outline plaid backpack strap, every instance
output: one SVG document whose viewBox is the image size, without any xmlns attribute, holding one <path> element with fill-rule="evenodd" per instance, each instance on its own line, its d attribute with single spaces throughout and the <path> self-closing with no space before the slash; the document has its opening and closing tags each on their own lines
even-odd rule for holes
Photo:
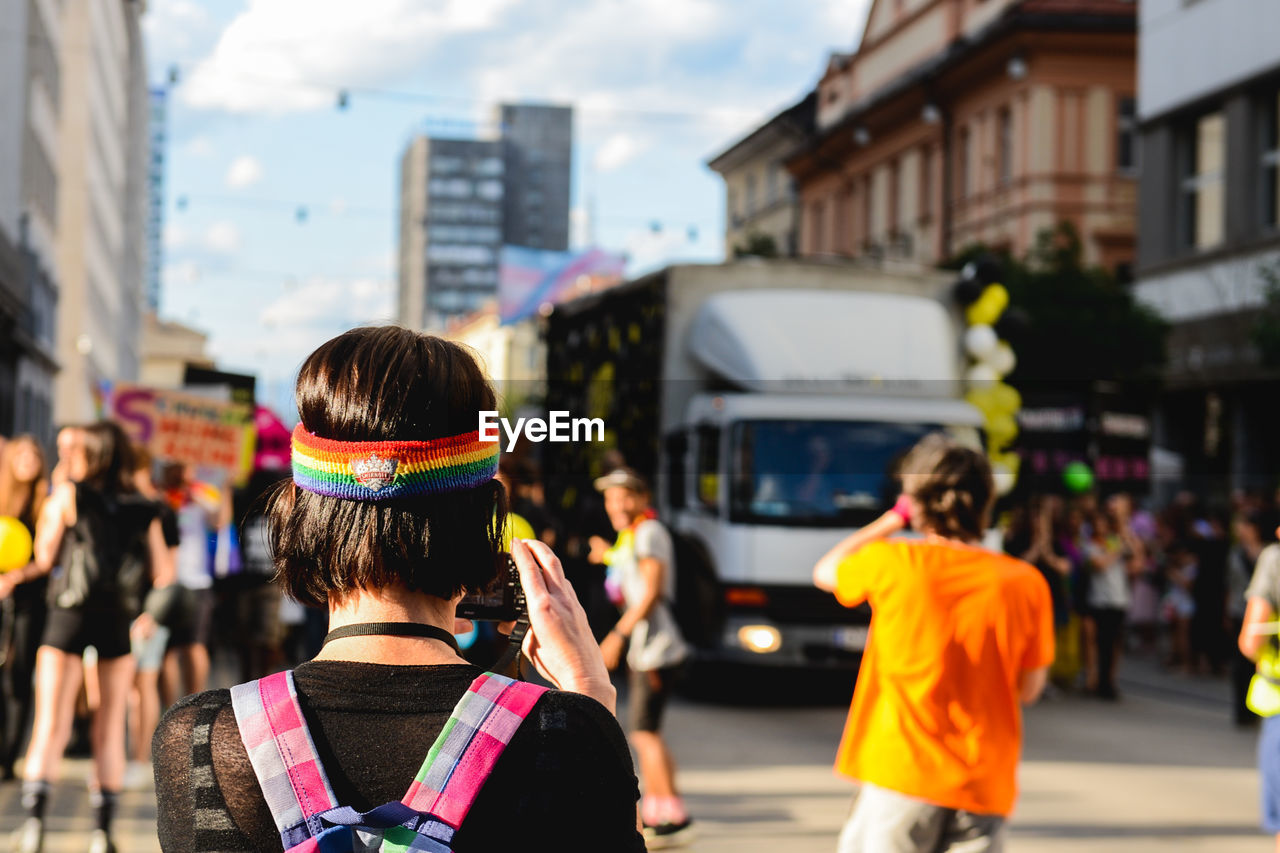
<svg viewBox="0 0 1280 853">
<path fill-rule="evenodd" d="M 232 702 L 241 737 L 286 851 L 320 834 L 323 828 L 318 815 L 337 806 L 336 799 L 318 757 L 314 743 L 301 712 L 291 671 L 285 671 L 231 688 Z"/>
<path fill-rule="evenodd" d="M 436 818 L 456 830 L 461 825 L 496 763 L 516 731 L 547 689 L 492 673 L 484 673 L 472 683 L 440 733 L 403 801 L 413 809 Z"/>
</svg>

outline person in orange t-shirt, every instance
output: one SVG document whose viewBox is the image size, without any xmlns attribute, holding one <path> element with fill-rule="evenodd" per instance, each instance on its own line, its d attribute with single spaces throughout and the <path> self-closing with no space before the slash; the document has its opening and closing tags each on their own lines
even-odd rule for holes
<svg viewBox="0 0 1280 853">
<path fill-rule="evenodd" d="M 995 495 L 990 467 L 984 456 L 938 435 L 926 437 L 903 461 L 904 494 L 892 510 L 839 543 L 815 565 L 814 582 L 849 608 L 869 601 L 874 616 L 835 770 L 861 783 L 852 812 L 840 836 L 839 853 L 947 850 L 963 842 L 965 851 L 1002 851 L 1005 823 L 1016 799 L 1016 773 L 1022 738 L 1021 707 L 1038 700 L 1054 657 L 1054 629 L 1050 591 L 1039 571 L 1025 562 L 979 547 Z M 886 539 L 909 525 L 924 535 L 923 539 Z"/>
</svg>

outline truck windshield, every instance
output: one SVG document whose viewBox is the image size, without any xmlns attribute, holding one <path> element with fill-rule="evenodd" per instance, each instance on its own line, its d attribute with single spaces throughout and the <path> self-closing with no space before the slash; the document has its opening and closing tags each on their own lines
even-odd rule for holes
<svg viewBox="0 0 1280 853">
<path fill-rule="evenodd" d="M 780 420 L 741 421 L 733 425 L 731 515 L 733 521 L 796 526 L 857 526 L 869 522 L 891 506 L 897 494 L 896 467 L 903 454 L 925 435 L 942 428 L 938 425 L 842 421 Z"/>
</svg>

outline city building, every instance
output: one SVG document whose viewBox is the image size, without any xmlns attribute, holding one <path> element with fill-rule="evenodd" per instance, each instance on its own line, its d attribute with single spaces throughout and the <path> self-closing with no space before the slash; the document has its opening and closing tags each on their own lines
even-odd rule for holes
<svg viewBox="0 0 1280 853">
<path fill-rule="evenodd" d="M 813 135 L 817 93 L 811 93 L 784 110 L 708 161 L 708 166 L 723 177 L 726 192 L 725 215 L 725 248 L 727 257 L 749 253 L 768 253 L 767 247 L 771 243 L 776 256 L 795 257 L 798 247 L 799 205 L 794 183 L 786 167 L 786 158 Z"/>
<path fill-rule="evenodd" d="M 442 328 L 448 318 L 473 312 L 493 298 L 497 290 L 499 253 L 502 243 L 504 165 L 501 142 L 416 137 L 402 156 L 401 166 L 398 322 L 413 328 Z"/>
<path fill-rule="evenodd" d="M 181 323 L 159 319 L 153 311 L 146 311 L 143 315 L 141 327 L 139 384 L 152 387 L 174 389 L 184 387 L 189 366 L 213 371 L 215 364 L 207 353 L 208 335 Z"/>
<path fill-rule="evenodd" d="M 1130 277 L 1134 256 L 1136 199 L 1135 118 L 1135 2 L 1120 0 L 874 0 L 857 52 L 833 54 L 818 84 L 814 137 L 788 160 L 801 202 L 800 254 L 898 258 L 932 265 L 977 242 L 1023 254 L 1033 244 L 1039 232 L 1063 221 L 1072 223 L 1082 237 L 1086 261 Z"/>
<path fill-rule="evenodd" d="M 539 318 L 527 318 L 515 323 L 501 324 L 496 303 L 490 302 L 475 313 L 453 319 L 445 330 L 445 337 L 469 346 L 479 354 L 487 375 L 492 379 L 504 406 L 514 409 L 533 399 L 540 399 L 545 392 L 546 372 L 546 349 L 539 330 Z"/>
<path fill-rule="evenodd" d="M 60 369 L 55 385 L 54 416 L 55 422 L 82 422 L 98 416 L 97 400 L 105 383 L 136 380 L 145 266 L 147 131 L 150 111 L 140 21 L 144 5 L 136 0 L 113 0 L 109 2 L 62 2 L 59 46 L 61 94 L 58 128 L 56 262 L 59 288 L 57 319 L 57 352 Z M 40 2 L 36 6 L 58 6 Z"/>
<path fill-rule="evenodd" d="M 569 244 L 573 134 L 573 112 L 571 107 L 527 104 L 503 104 L 497 109 L 505 167 L 505 192 L 503 210 L 503 238 L 505 244 L 560 251 L 567 251 Z"/>
<path fill-rule="evenodd" d="M 0 435 L 30 433 L 51 442 L 54 377 L 58 369 L 54 339 L 54 317 L 58 300 L 55 251 L 58 213 L 58 169 L 60 78 L 59 46 L 64 42 L 57 4 L 32 0 L 0 0 L 0 81 L 0 190 Z"/>
<path fill-rule="evenodd" d="M 150 88 L 150 110 L 148 130 L 147 205 L 146 238 L 147 260 L 145 302 L 148 309 L 153 312 L 159 312 L 162 280 L 164 209 L 164 179 L 167 144 L 167 89 L 160 87 Z"/>
<path fill-rule="evenodd" d="M 1156 421 L 1155 444 L 1177 456 L 1186 477 L 1217 490 L 1248 487 L 1274 490 L 1280 477 L 1280 448 L 1271 437 L 1280 412 L 1275 390 L 1280 374 L 1280 351 L 1273 342 L 1280 328 L 1280 290 L 1271 294 L 1280 277 L 1280 190 L 1280 54 L 1273 35 L 1280 32 L 1280 5 L 1270 0 L 1144 0 L 1140 7 L 1139 121 L 1141 170 L 1137 297 L 1172 323 L 1162 403 Z"/>
<path fill-rule="evenodd" d="M 524 104 L 499 106 L 496 115 L 500 136 L 496 139 L 457 139 L 418 135 L 408 144 L 400 163 L 400 222 L 397 321 L 413 328 L 443 329 L 449 320 L 473 313 L 498 294 L 499 251 L 503 244 L 562 251 L 568 248 L 572 145 L 572 108 Z"/>
</svg>

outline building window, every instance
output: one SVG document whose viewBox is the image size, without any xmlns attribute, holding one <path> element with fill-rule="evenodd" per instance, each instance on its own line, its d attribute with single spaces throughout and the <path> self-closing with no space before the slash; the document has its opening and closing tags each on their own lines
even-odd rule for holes
<svg viewBox="0 0 1280 853">
<path fill-rule="evenodd" d="M 746 188 L 745 192 L 746 198 L 746 216 L 751 216 L 757 211 L 757 184 L 756 175 L 753 173 L 746 176 Z"/>
<path fill-rule="evenodd" d="M 727 193 L 727 215 L 732 227 L 736 227 L 739 223 L 739 217 L 737 209 L 737 194 L 731 187 Z"/>
<path fill-rule="evenodd" d="M 779 196 L 780 176 L 781 168 L 775 165 L 767 167 L 767 177 L 766 204 L 772 205 L 779 201 Z"/>
<path fill-rule="evenodd" d="M 1280 227 L 1280 89 L 1269 95 L 1263 105 L 1261 128 L 1261 178 L 1262 225 L 1271 228 Z"/>
<path fill-rule="evenodd" d="M 964 128 L 959 131 L 956 155 L 957 160 L 956 171 L 957 194 L 959 198 L 964 199 L 968 197 L 971 191 L 970 160 L 970 133 L 968 128 Z"/>
<path fill-rule="evenodd" d="M 1007 107 L 999 110 L 997 117 L 998 137 L 998 155 L 999 183 L 1003 186 L 1011 182 L 1013 167 L 1013 126 L 1011 110 Z"/>
<path fill-rule="evenodd" d="M 1182 233 L 1184 245 L 1197 249 L 1209 249 L 1221 243 L 1224 235 L 1224 186 L 1225 120 L 1222 112 L 1215 112 L 1201 117 L 1189 127 L 1184 138 L 1182 161 Z"/>
<path fill-rule="evenodd" d="M 813 253 L 820 254 L 825 251 L 823 206 L 823 202 L 814 202 L 810 207 L 811 235 L 810 243 Z"/>
<path fill-rule="evenodd" d="M 1137 128 L 1136 99 L 1130 95 L 1118 99 L 1117 114 L 1117 131 L 1116 170 L 1122 174 L 1133 174 L 1137 168 Z"/>
</svg>

